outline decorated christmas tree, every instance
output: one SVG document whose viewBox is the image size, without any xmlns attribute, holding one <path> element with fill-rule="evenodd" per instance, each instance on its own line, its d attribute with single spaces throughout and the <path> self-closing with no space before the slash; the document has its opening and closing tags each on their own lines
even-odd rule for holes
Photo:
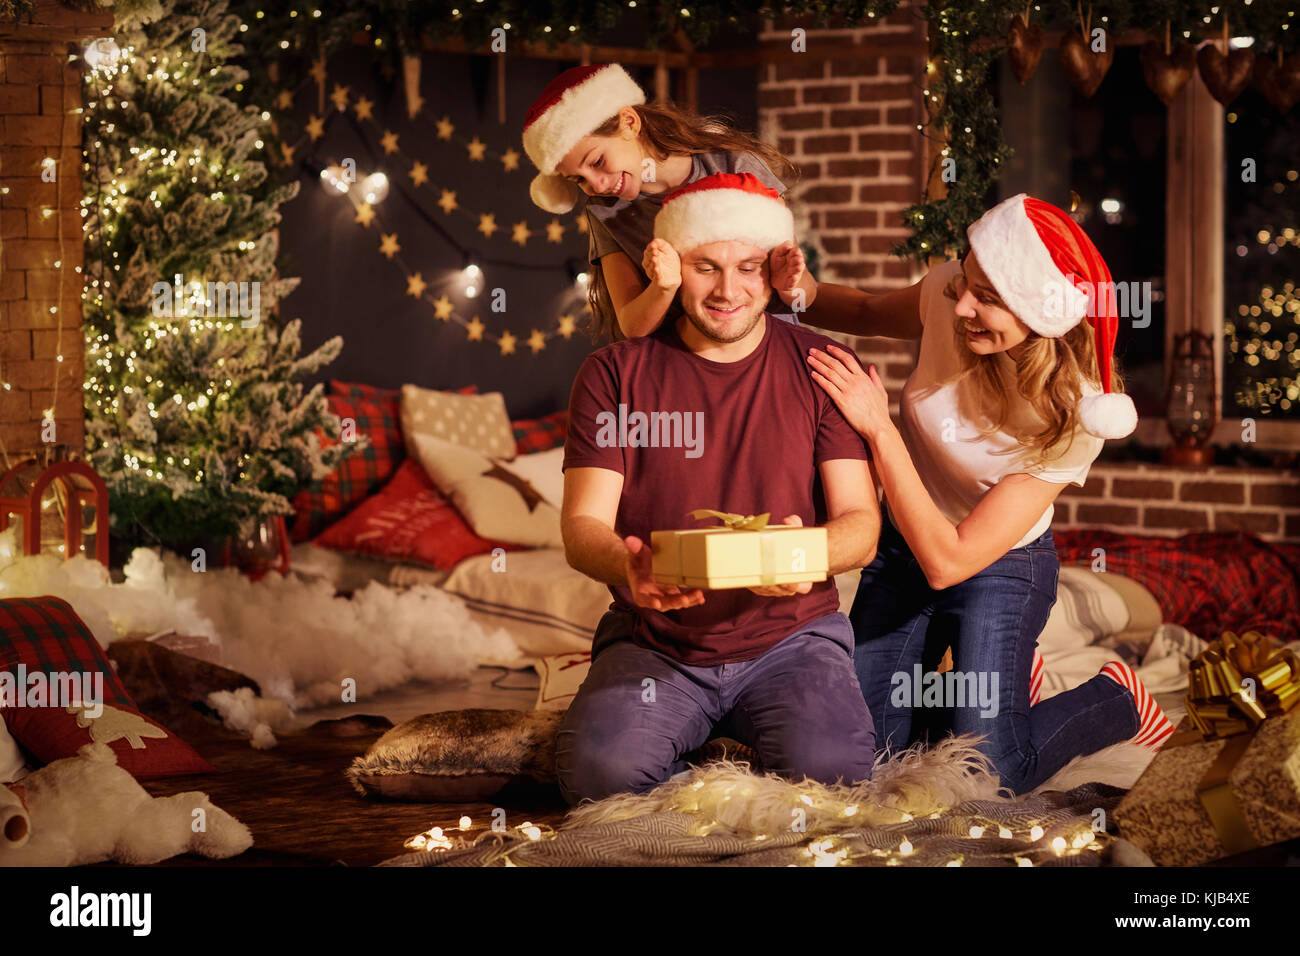
<svg viewBox="0 0 1300 956">
<path fill-rule="evenodd" d="M 232 101 L 247 73 L 227 60 L 239 56 L 239 19 L 228 12 L 225 0 L 166 1 L 117 6 L 114 43 L 100 42 L 87 51 L 87 107 L 83 135 L 86 248 L 84 319 L 86 433 L 90 461 L 110 486 L 111 535 L 121 543 L 172 544 L 235 533 L 254 517 L 292 513 L 289 498 L 298 487 L 325 474 L 357 446 L 339 442 L 322 449 L 320 432 L 337 439 L 341 428 L 318 385 L 305 394 L 301 380 L 336 358 L 343 341 L 336 337 L 308 355 L 300 355 L 299 320 L 280 324 L 273 310 L 298 282 L 276 274 L 278 207 L 297 193 L 297 183 L 275 184 L 262 159 L 269 113 Z"/>
</svg>

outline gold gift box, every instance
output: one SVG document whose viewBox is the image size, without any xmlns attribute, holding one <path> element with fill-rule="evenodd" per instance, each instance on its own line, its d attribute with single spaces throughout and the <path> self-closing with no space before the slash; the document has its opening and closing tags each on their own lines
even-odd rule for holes
<svg viewBox="0 0 1300 956">
<path fill-rule="evenodd" d="M 707 589 L 723 589 L 825 581 L 828 575 L 828 550 L 826 529 L 822 527 L 801 527 L 780 525 L 754 530 L 742 530 L 725 527 L 651 532 L 653 578 L 656 583 Z"/>
<path fill-rule="evenodd" d="M 1122 835 L 1147 853 L 1156 864 L 1166 866 L 1196 866 L 1257 847 L 1275 844 L 1300 836 L 1300 707 L 1285 714 L 1269 717 L 1260 724 L 1253 736 L 1240 735 L 1208 740 L 1196 731 L 1190 719 L 1183 722 L 1114 811 Z"/>
</svg>

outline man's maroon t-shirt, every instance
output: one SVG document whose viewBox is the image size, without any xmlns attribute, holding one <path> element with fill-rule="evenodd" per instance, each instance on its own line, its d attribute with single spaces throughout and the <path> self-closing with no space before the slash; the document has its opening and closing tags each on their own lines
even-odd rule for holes
<svg viewBox="0 0 1300 956">
<path fill-rule="evenodd" d="M 652 531 L 705 527 L 687 514 L 698 507 L 745 514 L 771 513 L 772 524 L 797 513 L 806 527 L 826 523 L 817 465 L 831 459 L 869 459 L 866 444 L 810 376 L 805 357 L 810 346 L 824 348 L 831 339 L 766 315 L 764 338 L 750 355 L 733 363 L 714 362 L 689 351 L 670 321 L 650 336 L 613 343 L 594 352 L 583 362 L 572 388 L 564 468 L 595 467 L 622 473 L 624 480 L 615 529 L 620 536 L 636 535 L 649 546 Z M 634 640 L 691 665 L 711 665 L 753 659 L 813 619 L 838 611 L 838 592 L 830 578 L 803 595 L 763 597 L 747 589 L 706 590 L 703 605 L 666 612 L 635 606 L 626 587 L 612 587 L 612 609 L 630 610 L 638 616 Z"/>
</svg>

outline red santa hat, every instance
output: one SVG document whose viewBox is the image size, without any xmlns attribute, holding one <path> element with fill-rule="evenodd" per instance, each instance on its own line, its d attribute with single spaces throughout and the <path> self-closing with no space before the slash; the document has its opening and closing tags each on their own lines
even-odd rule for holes
<svg viewBox="0 0 1300 956">
<path fill-rule="evenodd" d="M 968 228 L 967 235 L 978 262 L 1007 307 L 1035 333 L 1050 338 L 1062 336 L 1088 315 L 1092 316 L 1101 393 L 1083 397 L 1078 408 L 1082 428 L 1094 436 L 1109 439 L 1126 437 L 1136 429 L 1137 413 L 1130 397 L 1111 391 L 1111 367 L 1118 326 L 1116 301 L 1109 269 L 1090 238 L 1064 210 L 1022 193 L 999 203 Z"/>
<path fill-rule="evenodd" d="M 558 214 L 570 211 L 576 204 L 579 192 L 575 184 L 558 175 L 556 167 L 581 139 L 590 134 L 626 106 L 638 105 L 647 101 L 644 92 L 625 70 L 616 63 L 575 67 L 562 72 L 543 91 L 526 114 L 523 135 L 524 150 L 540 171 L 530 185 L 530 195 L 536 205 L 549 212 Z"/>
<path fill-rule="evenodd" d="M 705 244 L 721 241 L 739 241 L 748 243 L 767 251 L 794 237 L 793 216 L 777 191 L 766 186 L 754 175 L 747 173 L 715 173 L 672 191 L 665 198 L 654 224 L 654 236 L 666 241 L 682 254 Z"/>
</svg>

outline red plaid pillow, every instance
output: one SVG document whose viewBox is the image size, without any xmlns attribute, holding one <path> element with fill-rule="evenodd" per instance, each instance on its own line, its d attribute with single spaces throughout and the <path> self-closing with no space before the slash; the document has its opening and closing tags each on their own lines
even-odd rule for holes
<svg viewBox="0 0 1300 956">
<path fill-rule="evenodd" d="M 1239 633 L 1255 629 L 1285 641 L 1300 640 L 1300 556 L 1285 546 L 1274 545 L 1244 533 L 1210 532 L 1189 533 L 1177 538 L 1138 535 L 1093 529 L 1055 530 L 1054 537 L 1061 564 L 1093 565 L 1095 548 L 1104 550 L 1105 569 L 1133 579 L 1151 591 L 1161 607 L 1165 621 L 1181 625 L 1206 640 L 1217 639 L 1225 629 Z"/>
<path fill-rule="evenodd" d="M 367 500 L 315 539 L 314 544 L 348 552 L 358 552 L 387 559 L 416 562 L 448 571 L 465 557 L 492 551 L 496 547 L 517 551 L 519 546 L 496 542 L 476 535 L 457 510 L 436 488 L 417 460 L 407 458 L 379 493 Z"/>
<path fill-rule="evenodd" d="M 337 380 L 328 380 L 328 391 L 330 395 L 377 402 L 389 401 L 396 402 L 400 401 L 400 390 L 381 388 L 367 384 L 348 382 Z"/>
<path fill-rule="evenodd" d="M 140 712 L 117 677 L 98 643 L 67 601 L 51 596 L 0 601 L 0 714 L 11 736 L 31 755 L 43 763 L 72 756 L 86 743 L 103 742 L 115 752 L 118 764 L 139 780 L 217 771 L 189 745 Z M 46 692 L 37 697 L 37 685 L 43 684 Z M 87 688 L 81 675 L 94 682 Z"/>
<path fill-rule="evenodd" d="M 566 441 L 568 410 L 561 410 L 538 419 L 528 419 L 512 421 L 517 453 L 519 455 L 548 450 L 563 445 Z"/>
<path fill-rule="evenodd" d="M 343 419 L 351 419 L 355 424 L 356 438 L 367 437 L 370 443 L 348 456 L 332 473 L 302 489 L 292 501 L 296 514 L 289 534 L 293 543 L 310 540 L 377 491 L 390 479 L 406 456 L 400 425 L 400 391 L 378 388 L 368 385 L 331 380 L 330 389 L 335 393 L 327 396 L 331 412 Z M 325 448 L 337 441 L 321 434 L 320 441 Z M 463 394 L 475 393 L 476 385 L 459 390 Z"/>
</svg>

